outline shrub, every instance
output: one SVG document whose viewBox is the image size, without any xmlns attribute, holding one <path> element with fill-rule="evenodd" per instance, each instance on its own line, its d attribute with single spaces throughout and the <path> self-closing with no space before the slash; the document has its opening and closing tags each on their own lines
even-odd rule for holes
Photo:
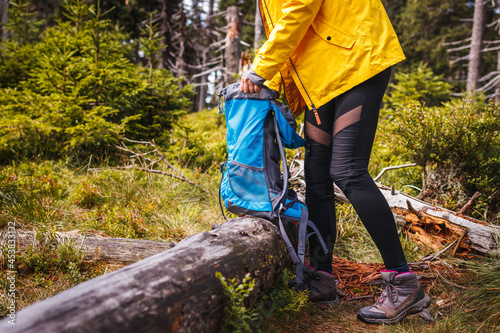
<svg viewBox="0 0 500 333">
<path fill-rule="evenodd" d="M 32 158 L 45 159 L 74 158 L 79 162 L 91 155 L 106 157 L 110 146 L 118 143 L 122 135 L 141 140 L 156 138 L 157 143 L 165 145 L 170 127 L 189 105 L 187 97 L 191 89 L 190 85 L 179 90 L 178 81 L 168 71 L 161 69 L 147 69 L 132 63 L 126 57 L 131 49 L 128 36 L 105 19 L 99 9 L 76 0 L 67 2 L 65 8 L 69 20 L 46 30 L 38 39 L 21 39 L 17 42 L 8 41 L 5 48 L 0 47 L 0 58 L 7 60 L 0 63 L 0 81 L 9 83 L 0 85 L 0 163 L 7 163 L 13 159 Z M 23 61 L 15 69 L 22 79 L 11 78 L 8 66 L 17 55 Z M 13 12 L 10 19 L 15 21 L 17 12 Z M 159 38 L 154 34 L 150 38 Z"/>
<path fill-rule="evenodd" d="M 416 67 L 406 71 L 395 73 L 394 78 L 395 83 L 390 84 L 389 94 L 384 97 L 384 110 L 394 110 L 405 106 L 415 101 L 428 106 L 441 106 L 443 102 L 449 101 L 451 97 L 452 85 L 445 81 L 442 75 L 435 75 L 429 67 L 425 64 L 421 63 Z"/>
<path fill-rule="evenodd" d="M 421 197 L 434 200 L 450 208 L 455 209 L 463 204 L 475 191 L 479 191 L 487 197 L 500 188 L 500 138 L 500 107 L 492 103 L 485 104 L 471 98 L 463 98 L 459 100 L 447 103 L 441 107 L 426 107 L 416 102 L 398 110 L 393 121 L 388 124 L 384 131 L 385 137 L 392 151 L 403 156 L 409 160 L 416 163 L 424 169 L 424 190 Z M 494 208 L 498 208 L 498 199 L 492 198 L 490 202 L 483 201 L 483 205 L 487 204 Z"/>
<path fill-rule="evenodd" d="M 246 275 L 241 283 L 238 283 L 235 278 L 231 279 L 226 279 L 220 272 L 216 272 L 216 276 L 221 282 L 229 299 L 229 301 L 224 310 L 225 316 L 225 321 L 221 331 L 226 332 L 250 332 L 261 331 L 258 329 L 257 322 L 259 317 L 255 309 L 247 309 L 244 303 L 245 299 L 248 298 L 255 285 L 255 279 L 251 278 L 249 273 Z"/>
<path fill-rule="evenodd" d="M 176 160 L 181 166 L 196 167 L 205 170 L 216 164 L 224 162 L 227 158 L 227 154 L 225 132 L 223 129 L 225 125 L 223 116 L 216 114 L 216 110 L 210 110 L 188 115 L 178 122 L 174 126 L 170 140 L 171 144 L 168 151 L 168 155 L 171 160 Z"/>
</svg>

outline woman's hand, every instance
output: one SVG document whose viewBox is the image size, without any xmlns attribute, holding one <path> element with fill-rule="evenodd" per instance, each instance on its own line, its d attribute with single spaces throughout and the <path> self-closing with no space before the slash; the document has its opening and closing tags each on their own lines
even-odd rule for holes
<svg viewBox="0 0 500 333">
<path fill-rule="evenodd" d="M 261 91 L 263 89 L 262 88 L 255 84 L 248 78 L 246 76 L 242 76 L 240 84 L 240 91 L 247 93 L 257 93 Z"/>
</svg>

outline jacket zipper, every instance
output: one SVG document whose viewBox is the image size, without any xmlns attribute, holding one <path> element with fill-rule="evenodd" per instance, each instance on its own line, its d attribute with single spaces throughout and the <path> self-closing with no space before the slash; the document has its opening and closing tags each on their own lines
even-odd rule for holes
<svg viewBox="0 0 500 333">
<path fill-rule="evenodd" d="M 321 121 L 317 110 L 311 98 L 296 69 L 294 64 L 293 63 L 289 57 L 288 61 L 289 60 L 297 76 L 297 77 L 307 96 L 310 101 L 312 110 L 314 114 L 317 124 L 317 125 L 321 125 Z M 269 19 L 273 28 L 275 27 L 270 14 L 267 4 L 265 0 L 261 0 L 263 2 L 269 17 Z M 262 12 L 261 15 L 262 17 Z"/>
</svg>

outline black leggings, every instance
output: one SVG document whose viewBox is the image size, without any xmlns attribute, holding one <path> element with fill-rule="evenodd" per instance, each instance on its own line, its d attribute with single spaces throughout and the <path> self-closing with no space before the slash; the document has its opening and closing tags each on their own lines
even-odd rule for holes
<svg viewBox="0 0 500 333">
<path fill-rule="evenodd" d="M 391 75 L 391 69 L 389 68 L 332 100 L 318 109 L 320 124 L 312 111 L 306 111 L 305 117 L 306 139 L 305 171 L 306 191 L 306 204 L 309 210 L 310 220 L 316 224 L 328 247 L 329 254 L 325 256 L 315 236 L 310 238 L 311 265 L 322 270 L 332 272 L 332 255 L 336 237 L 336 222 L 333 185 L 332 181 L 343 191 L 353 206 L 380 251 L 387 269 L 404 266 L 406 261 L 398 235 L 393 215 L 387 202 L 375 184 L 368 172 L 369 159 L 377 126 L 380 106 Z"/>
</svg>

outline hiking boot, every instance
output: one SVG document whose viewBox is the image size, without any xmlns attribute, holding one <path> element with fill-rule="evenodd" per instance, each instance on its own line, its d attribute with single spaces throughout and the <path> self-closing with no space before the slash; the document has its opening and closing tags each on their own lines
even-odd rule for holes
<svg viewBox="0 0 500 333">
<path fill-rule="evenodd" d="M 303 286 L 305 290 L 309 290 L 309 300 L 314 303 L 319 304 L 324 304 L 337 305 L 340 303 L 336 292 L 336 284 L 335 277 L 329 273 L 323 271 L 317 270 L 311 266 L 305 265 L 304 268 L 304 284 Z"/>
<path fill-rule="evenodd" d="M 427 308 L 430 304 L 430 298 L 424 292 L 414 272 L 399 273 L 395 271 L 382 270 L 381 275 L 386 287 L 376 304 L 360 309 L 357 314 L 357 318 L 365 322 L 380 324 L 391 324 L 401 321 L 408 314 L 418 313 Z"/>
</svg>

